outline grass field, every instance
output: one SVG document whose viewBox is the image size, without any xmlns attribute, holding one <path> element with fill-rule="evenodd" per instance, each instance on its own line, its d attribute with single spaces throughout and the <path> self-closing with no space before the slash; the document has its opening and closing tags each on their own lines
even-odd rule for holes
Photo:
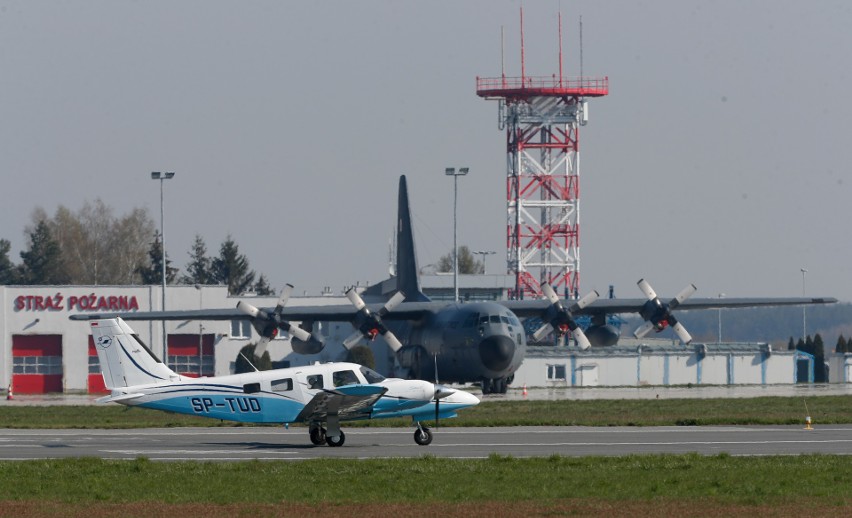
<svg viewBox="0 0 852 518">
<path fill-rule="evenodd" d="M 522 459 L 496 456 L 479 460 L 458 460 L 429 457 L 380 460 L 318 460 L 291 462 L 152 462 L 142 458 L 130 461 L 110 461 L 91 458 L 0 463 L 0 517 L 83 516 L 296 516 L 349 517 L 354 514 L 399 517 L 428 515 L 477 517 L 510 516 L 833 516 L 852 515 L 852 457 L 823 455 L 750 457 L 679 455 L 652 455 L 619 457 L 558 457 Z M 588 426 L 742 424 L 782 424 L 803 423 L 806 403 L 802 398 L 765 397 L 749 399 L 701 399 L 486 402 L 460 413 L 460 418 L 443 420 L 440 426 L 584 425 Z M 234 425 L 224 422 L 115 405 L 67 407 L 29 407 L 9 405 L 0 407 L 0 428 L 118 428 Z M 816 424 L 852 423 L 852 406 L 844 395 L 807 398 L 808 411 Z M 403 420 L 380 420 L 364 423 L 369 426 L 402 425 Z"/>
<path fill-rule="evenodd" d="M 390 460 L 318 460 L 294 462 L 238 462 L 234 463 L 122 461 L 79 459 L 0 463 L 0 508 L 34 516 L 48 514 L 53 507 L 89 513 L 94 509 L 103 509 L 108 514 L 155 516 L 152 510 L 202 506 L 206 515 L 239 516 L 235 509 L 259 511 L 260 515 L 290 514 L 343 515 L 369 505 L 381 517 L 394 509 L 397 516 L 444 509 L 443 514 L 485 515 L 480 513 L 490 508 L 498 517 L 523 513 L 535 515 L 592 514 L 681 515 L 736 514 L 743 515 L 778 514 L 799 510 L 811 516 L 844 515 L 852 503 L 852 460 L 842 456 L 821 456 L 741 458 L 729 456 L 657 455 L 649 456 L 521 459 L 495 456 L 480 460 L 455 460 L 430 457 Z"/>
<path fill-rule="evenodd" d="M 852 405 L 848 396 L 818 396 L 805 399 L 790 397 L 769 397 L 733 399 L 585 400 L 484 402 L 477 406 L 461 411 L 458 418 L 442 420 L 441 426 L 542 426 L 548 425 L 625 426 L 781 424 L 802 424 L 807 413 L 818 424 L 852 423 Z M 234 423 L 110 404 L 106 405 L 37 407 L 33 406 L 0 406 L 0 428 L 134 428 L 145 427 L 234 426 Z M 383 419 L 359 423 L 346 423 L 346 426 L 404 426 L 410 421 Z"/>
</svg>

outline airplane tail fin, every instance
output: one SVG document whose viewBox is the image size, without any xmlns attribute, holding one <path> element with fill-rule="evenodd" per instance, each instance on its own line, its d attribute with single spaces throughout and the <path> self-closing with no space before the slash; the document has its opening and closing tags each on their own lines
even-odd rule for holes
<svg viewBox="0 0 852 518">
<path fill-rule="evenodd" d="M 398 208 L 396 272 L 397 276 L 397 289 L 405 293 L 407 302 L 429 301 L 428 297 L 421 292 L 420 281 L 413 235 L 406 179 L 405 175 L 401 175 L 399 183 Z"/>
<path fill-rule="evenodd" d="M 179 375 L 171 370 L 145 345 L 134 331 L 120 318 L 91 321 L 91 329 L 106 387 L 110 390 L 132 386 L 179 379 Z"/>
</svg>

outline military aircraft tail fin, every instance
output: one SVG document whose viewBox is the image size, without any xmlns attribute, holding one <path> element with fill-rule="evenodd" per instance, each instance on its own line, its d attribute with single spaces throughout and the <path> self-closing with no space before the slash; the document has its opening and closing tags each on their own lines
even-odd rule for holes
<svg viewBox="0 0 852 518">
<path fill-rule="evenodd" d="M 396 263 L 397 289 L 405 294 L 407 302 L 429 301 L 428 297 L 421 292 L 419 274 L 413 235 L 407 187 L 406 176 L 401 175 L 399 185 L 397 233 L 397 250 Z"/>
<path fill-rule="evenodd" d="M 91 321 L 91 329 L 106 388 L 110 390 L 132 386 L 180 379 L 179 375 L 171 370 L 148 348 L 128 325 L 120 317 Z"/>
</svg>

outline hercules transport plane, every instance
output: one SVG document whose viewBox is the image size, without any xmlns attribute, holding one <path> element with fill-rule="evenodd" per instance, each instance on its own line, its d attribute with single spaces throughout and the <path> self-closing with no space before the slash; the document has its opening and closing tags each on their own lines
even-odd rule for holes
<svg viewBox="0 0 852 518">
<path fill-rule="evenodd" d="M 351 348 L 364 339 L 373 340 L 380 335 L 394 352 L 401 367 L 408 371 L 408 377 L 431 381 L 442 380 L 449 383 L 479 382 L 484 394 L 505 393 L 525 355 L 527 338 L 520 319 L 537 318 L 543 323 L 532 335 L 537 341 L 550 334 L 560 337 L 570 334 L 581 349 L 614 345 L 619 340 L 620 330 L 606 323 L 608 315 L 638 313 L 646 322 L 633 333 L 639 337 L 671 327 L 685 345 L 693 339 L 673 313 L 676 309 L 685 310 L 836 303 L 835 298 L 690 298 L 697 289 L 692 283 L 669 301 L 660 298 L 645 279 L 637 282 L 643 298 L 598 300 L 598 293 L 593 291 L 576 300 L 563 299 L 548 285 L 541 286 L 545 298 L 538 300 L 483 301 L 467 303 L 432 301 L 421 291 L 412 228 L 406 178 L 402 176 L 399 182 L 396 273 L 388 282 L 369 288 L 364 294 L 368 303 L 353 288 L 345 294 L 351 304 L 323 306 L 286 306 L 294 286 L 286 285 L 275 308 L 257 308 L 242 300 L 235 308 L 71 315 L 71 320 L 91 320 L 118 317 L 128 320 L 249 320 L 260 336 L 254 353 L 259 357 L 279 330 L 290 334 L 293 351 L 297 354 L 318 354 L 325 346 L 323 338 L 313 331 L 315 322 L 351 322 L 354 333 L 342 342 L 345 348 Z M 590 316 L 591 323 L 585 330 L 575 320 L 580 316 Z"/>
<path fill-rule="evenodd" d="M 172 371 L 141 341 L 136 333 L 120 318 L 93 320 L 90 324 L 105 384 L 112 393 L 99 401 L 247 423 L 307 423 L 311 442 L 316 445 L 343 446 L 346 437 L 340 426 L 341 421 L 410 416 L 416 428 L 414 439 L 418 445 L 429 445 L 433 438 L 432 431 L 421 423 L 426 420 L 455 417 L 457 410 L 477 405 L 480 399 L 470 393 L 419 380 L 387 379 L 367 367 L 350 363 L 331 363 L 214 377 L 196 378 L 182 376 Z"/>
</svg>

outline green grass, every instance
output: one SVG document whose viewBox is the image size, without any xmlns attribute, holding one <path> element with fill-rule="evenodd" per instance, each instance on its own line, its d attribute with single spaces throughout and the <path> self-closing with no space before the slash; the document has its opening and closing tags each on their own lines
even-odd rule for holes
<svg viewBox="0 0 852 518">
<path fill-rule="evenodd" d="M 584 400 L 483 402 L 479 406 L 460 411 L 458 418 L 442 420 L 441 426 L 535 426 L 558 425 L 598 426 L 724 425 L 761 424 L 802 424 L 806 415 L 805 399 L 797 397 L 761 397 L 736 399 Z M 0 406 L 0 428 L 119 428 L 217 426 L 240 426 L 235 423 L 117 405 L 35 407 L 31 406 Z M 820 396 L 807 398 L 808 413 L 816 424 L 852 423 L 852 399 L 847 396 Z M 363 423 L 347 423 L 346 426 L 403 426 L 409 424 L 407 419 L 381 419 Z"/>
<path fill-rule="evenodd" d="M 827 505 L 845 505 L 852 500 L 852 458 L 820 455 L 744 458 L 725 455 L 706 457 L 691 454 L 642 456 L 570 458 L 557 456 L 528 459 L 495 456 L 480 460 L 455 460 L 430 457 L 382 460 L 318 460 L 291 462 L 151 462 L 147 460 L 119 461 L 86 458 L 0 463 L 0 501 L 43 500 L 73 503 L 155 501 L 173 504 L 195 502 L 218 504 L 262 502 L 435 502 L 520 501 L 589 498 L 608 500 L 688 499 L 709 498 L 718 503 L 764 505 L 798 499 L 816 499 Z"/>
</svg>

